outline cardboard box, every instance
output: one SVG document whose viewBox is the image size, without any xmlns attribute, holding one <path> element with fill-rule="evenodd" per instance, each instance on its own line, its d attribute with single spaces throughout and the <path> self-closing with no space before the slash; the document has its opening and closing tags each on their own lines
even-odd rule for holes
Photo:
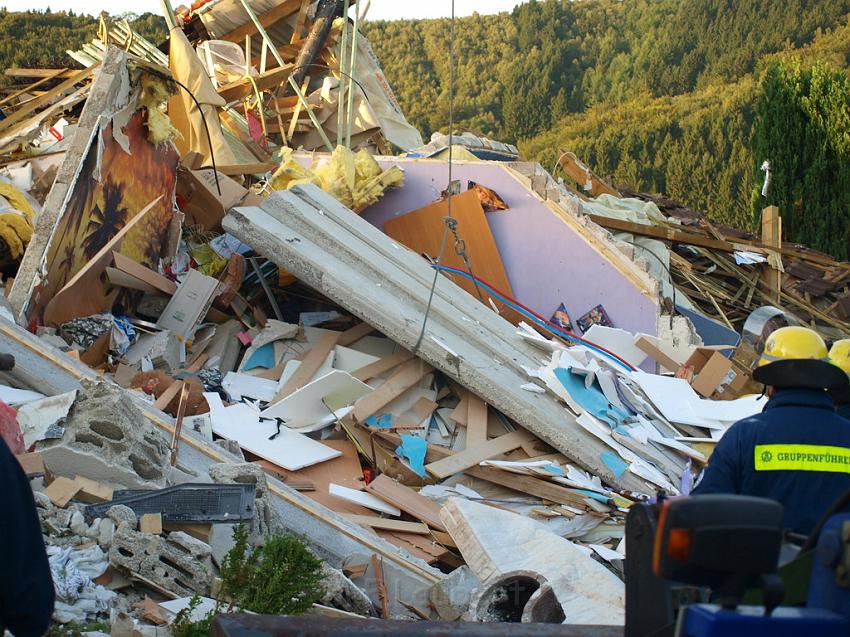
<svg viewBox="0 0 850 637">
<path fill-rule="evenodd" d="M 218 172 L 218 180 L 221 190 L 221 196 L 218 192 L 214 171 L 210 168 L 194 170 L 181 166 L 178 171 L 177 190 L 181 211 L 186 215 L 186 225 L 201 225 L 208 230 L 221 230 L 221 221 L 228 210 L 241 204 L 250 193 L 233 179 Z"/>
<path fill-rule="evenodd" d="M 722 353 L 734 348 L 730 346 L 706 346 L 697 348 L 682 366 L 677 374 L 678 377 L 688 379 L 691 385 L 696 392 L 705 397 L 711 397 L 722 383 L 732 368 L 732 361 Z"/>
</svg>

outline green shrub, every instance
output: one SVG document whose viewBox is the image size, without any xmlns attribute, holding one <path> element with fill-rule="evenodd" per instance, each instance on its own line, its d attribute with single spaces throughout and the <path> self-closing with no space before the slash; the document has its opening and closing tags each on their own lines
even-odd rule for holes
<svg viewBox="0 0 850 637">
<path fill-rule="evenodd" d="M 221 567 L 222 597 L 235 606 L 258 613 L 296 615 L 304 612 L 324 594 L 321 585 L 321 561 L 313 555 L 301 540 L 291 534 L 276 534 L 268 538 L 263 546 L 251 550 L 248 546 L 246 529 L 240 524 L 234 531 L 235 545 L 226 555 Z"/>
</svg>

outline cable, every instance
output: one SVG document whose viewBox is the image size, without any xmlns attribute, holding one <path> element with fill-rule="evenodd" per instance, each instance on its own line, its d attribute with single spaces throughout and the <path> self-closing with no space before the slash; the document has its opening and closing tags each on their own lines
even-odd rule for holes
<svg viewBox="0 0 850 637">
<path fill-rule="evenodd" d="M 340 69 L 333 68 L 327 65 L 312 63 L 310 64 L 301 65 L 292 69 L 293 73 L 298 70 L 304 68 L 315 67 L 337 72 L 348 78 L 358 86 L 364 94 L 367 101 L 369 100 L 368 95 L 364 87 L 356 78 Z"/>
<path fill-rule="evenodd" d="M 209 127 L 200 103 L 190 89 L 178 80 L 172 77 L 168 77 L 187 92 L 194 102 L 201 116 L 208 142 L 213 172 L 217 190 L 219 196 L 222 196 L 222 191 L 220 186 L 214 153 Z"/>
<path fill-rule="evenodd" d="M 449 66 L 449 135 L 448 158 L 448 172 L 447 203 L 448 209 L 447 216 L 444 220 L 444 230 L 436 263 L 437 265 L 442 261 L 450 227 L 454 219 L 452 213 L 453 141 L 454 115 L 455 48 L 455 0 L 452 0 L 451 4 Z M 435 269 L 434 277 L 432 283 L 420 333 L 413 349 L 413 354 L 417 354 L 424 338 L 427 323 L 431 309 L 440 270 Z"/>
<path fill-rule="evenodd" d="M 603 355 L 629 371 L 635 371 L 636 368 L 614 353 L 609 350 L 571 332 L 564 330 L 517 301 L 500 292 L 481 279 L 469 273 L 459 269 L 447 266 L 443 266 L 435 263 L 431 266 L 437 271 L 444 271 L 459 275 L 476 282 L 502 302 L 552 333 L 572 342 L 583 345 Z"/>
</svg>

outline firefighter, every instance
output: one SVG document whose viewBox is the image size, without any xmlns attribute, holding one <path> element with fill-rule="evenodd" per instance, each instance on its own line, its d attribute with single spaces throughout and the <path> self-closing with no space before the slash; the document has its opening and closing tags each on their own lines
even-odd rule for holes
<svg viewBox="0 0 850 637">
<path fill-rule="evenodd" d="M 757 496 L 778 500 L 785 507 L 785 527 L 799 534 L 808 535 L 821 516 L 834 501 L 850 489 L 850 422 L 837 414 L 830 393 L 846 391 L 850 385 L 847 374 L 829 361 L 827 347 L 819 335 L 811 329 L 792 326 L 778 329 L 769 336 L 753 378 L 764 385 L 769 399 L 761 413 L 735 423 L 720 440 L 700 481 L 694 490 L 694 495 L 715 493 Z"/>
<path fill-rule="evenodd" d="M 20 465 L 0 436 L 0 636 L 6 628 L 16 637 L 42 637 L 49 627 L 54 606 L 54 588 L 39 521 L 30 484 Z"/>
<path fill-rule="evenodd" d="M 850 339 L 842 339 L 833 343 L 829 353 L 830 361 L 841 369 L 846 374 L 850 375 Z M 844 417 L 850 419 L 850 389 L 843 391 L 836 391 L 832 393 L 837 412 Z"/>
</svg>

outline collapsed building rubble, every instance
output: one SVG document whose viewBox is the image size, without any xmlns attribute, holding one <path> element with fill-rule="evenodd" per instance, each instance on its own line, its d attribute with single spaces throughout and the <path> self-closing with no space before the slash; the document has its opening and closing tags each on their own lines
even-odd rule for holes
<svg viewBox="0 0 850 637">
<path fill-rule="evenodd" d="M 323 596 L 312 613 L 341 616 L 618 626 L 623 623 L 624 518 L 630 506 L 659 492 L 686 494 L 730 423 L 762 409 L 750 377 L 759 339 L 774 325 L 802 319 L 824 330 L 842 330 L 845 265 L 800 248 L 758 242 L 640 198 L 623 197 L 566 153 L 561 164 L 581 187 L 572 190 L 507 146 L 468 135 L 454 139 L 470 152 L 449 171 L 443 153 L 452 140 L 436 136 L 427 147 L 404 119 L 365 39 L 335 2 L 227 1 L 181 13 L 166 54 L 122 24 L 103 24 L 96 40 L 71 55 L 85 70 L 12 70 L 35 81 L 20 88 L 0 126 L 0 195 L 18 212 L 0 224 L 6 285 L 0 321 L 0 353 L 14 356 L 15 366 L 0 374 L 4 434 L 30 477 L 56 577 L 58 622 L 110 617 L 114 630 L 157 632 L 149 618 L 169 616 L 197 592 L 214 608 L 222 565 L 240 523 L 256 548 L 280 531 L 296 534 L 322 562 Z M 734 291 L 730 256 L 746 274 Z M 702 270 L 708 259 L 726 272 Z M 760 301 L 777 304 L 750 315 Z"/>
</svg>

